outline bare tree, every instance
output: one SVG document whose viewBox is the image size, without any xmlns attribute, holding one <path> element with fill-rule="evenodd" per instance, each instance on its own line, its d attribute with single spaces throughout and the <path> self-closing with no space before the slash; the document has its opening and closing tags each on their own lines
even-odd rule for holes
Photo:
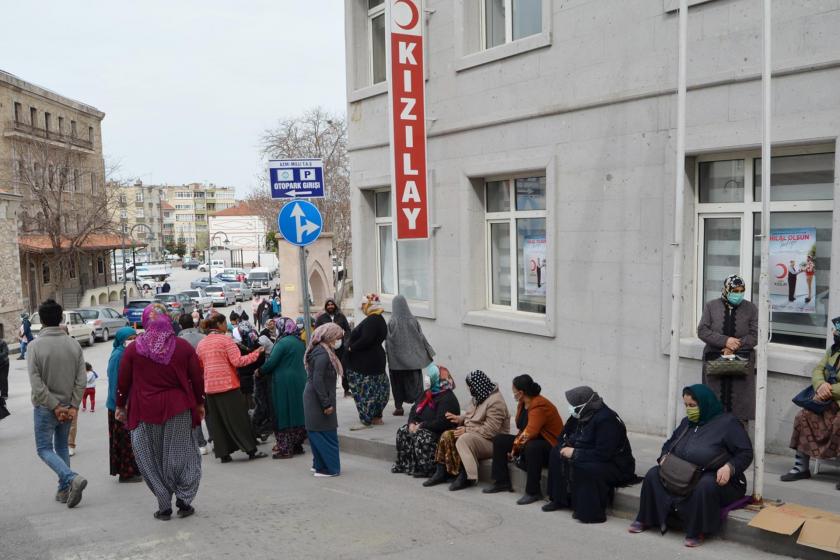
<svg viewBox="0 0 840 560">
<path fill-rule="evenodd" d="M 117 192 L 117 186 L 106 177 L 114 171 L 105 167 L 100 157 L 78 150 L 70 144 L 33 140 L 15 140 L 12 145 L 12 172 L 17 190 L 23 196 L 22 209 L 19 216 L 19 230 L 22 235 L 43 234 L 49 239 L 51 249 L 46 258 L 51 270 L 57 299 L 62 301 L 64 288 L 90 235 L 116 232 L 114 217 L 115 207 L 112 203 Z"/>
<path fill-rule="evenodd" d="M 324 177 L 327 197 L 315 202 L 323 214 L 325 231 L 333 232 L 334 254 L 344 264 L 351 253 L 350 191 L 346 123 L 344 115 L 332 114 L 317 106 L 298 116 L 281 119 L 275 128 L 266 130 L 260 140 L 261 153 L 267 159 L 304 158 L 321 158 L 324 163 Z M 282 203 L 271 199 L 267 177 L 261 177 L 262 187 L 249 195 L 248 200 L 258 211 L 268 227 L 274 223 Z"/>
</svg>

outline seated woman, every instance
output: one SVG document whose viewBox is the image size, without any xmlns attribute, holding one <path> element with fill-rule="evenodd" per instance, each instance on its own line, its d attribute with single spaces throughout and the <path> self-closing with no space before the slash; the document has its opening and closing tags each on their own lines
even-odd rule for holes
<svg viewBox="0 0 840 560">
<path fill-rule="evenodd" d="M 812 380 L 816 401 L 829 404 L 821 414 L 804 408 L 799 411 L 795 418 L 790 447 L 796 451 L 794 467 L 788 472 L 780 477 L 782 481 L 792 481 L 810 478 L 810 458 L 821 459 L 831 459 L 840 457 L 840 406 L 840 381 L 838 377 L 838 367 L 840 367 L 840 316 L 832 319 L 834 343 L 813 371 Z M 840 481 L 835 487 L 840 491 Z"/>
<path fill-rule="evenodd" d="M 520 375 L 513 379 L 513 395 L 518 404 L 515 418 L 518 434 L 514 436 L 510 434 L 501 434 L 494 437 L 493 444 L 492 477 L 494 481 L 492 486 L 483 490 L 484 493 L 495 493 L 505 491 L 513 491 L 507 462 L 514 461 L 527 472 L 527 481 L 524 495 L 516 503 L 520 505 L 527 505 L 543 499 L 540 482 L 542 468 L 548 464 L 549 452 L 556 445 L 558 435 L 563 431 L 563 422 L 555 406 L 547 399 L 540 395 L 541 387 L 528 375 Z"/>
<path fill-rule="evenodd" d="M 642 485 L 639 514 L 628 530 L 632 533 L 640 533 L 651 527 L 658 527 L 663 534 L 667 531 L 666 518 L 675 509 L 686 531 L 685 546 L 690 547 L 700 546 L 706 536 L 716 533 L 721 525 L 720 510 L 745 496 L 746 482 L 744 473 L 753 460 L 752 444 L 747 433 L 737 418 L 730 413 L 724 413 L 722 404 L 706 385 L 698 384 L 683 389 L 683 398 L 687 415 L 664 445 L 658 462 L 661 466 L 669 453 L 702 469 L 703 473 L 694 488 L 686 496 L 677 496 L 667 490 L 660 477 L 660 466 L 653 467 L 648 472 Z"/>
<path fill-rule="evenodd" d="M 437 443 L 442 433 L 454 427 L 454 423 L 449 419 L 449 415 L 457 416 L 460 412 L 460 405 L 453 391 L 455 384 L 446 368 L 439 368 L 433 363 L 423 369 L 424 384 L 426 388 L 425 394 L 412 406 L 407 424 L 399 428 L 396 435 L 397 458 L 391 473 L 403 473 L 412 475 L 417 478 L 429 478 L 434 470 L 434 459 Z"/>
<path fill-rule="evenodd" d="M 449 486 L 449 490 L 456 491 L 475 485 L 478 478 L 478 461 L 493 457 L 493 439 L 496 435 L 509 433 L 510 423 L 510 415 L 506 404 L 497 385 L 490 380 L 483 371 L 476 370 L 467 375 L 466 382 L 473 401 L 462 417 L 447 412 L 447 417 L 459 427 L 444 432 L 438 443 L 435 455 L 436 468 L 435 474 L 422 485 L 426 487 L 431 487 L 457 477 Z"/>
<path fill-rule="evenodd" d="M 635 481 L 635 462 L 624 424 L 618 415 L 605 404 L 599 395 L 586 385 L 565 392 L 566 398 L 569 403 L 569 416 L 557 445 L 550 452 L 548 490 L 551 501 L 541 508 L 547 512 L 569 507 L 573 510 L 575 519 L 583 523 L 602 523 L 606 521 L 606 508 L 615 487 L 625 486 Z"/>
</svg>

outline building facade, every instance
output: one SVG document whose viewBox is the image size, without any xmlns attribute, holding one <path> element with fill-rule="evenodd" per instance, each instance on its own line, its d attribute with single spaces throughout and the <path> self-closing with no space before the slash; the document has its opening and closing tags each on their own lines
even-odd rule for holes
<svg viewBox="0 0 840 560">
<path fill-rule="evenodd" d="M 166 202 L 174 208 L 172 212 L 172 234 L 176 243 L 183 240 L 189 253 L 200 253 L 206 250 L 209 242 L 208 217 L 212 213 L 232 207 L 236 204 L 234 187 L 218 186 L 212 184 L 192 183 L 179 186 L 167 185 L 163 187 L 165 195 Z"/>
<path fill-rule="evenodd" d="M 139 180 L 133 184 L 119 187 L 119 195 L 115 199 L 115 209 L 117 213 L 121 231 L 126 236 L 130 235 L 146 245 L 144 252 L 150 261 L 158 261 L 163 260 L 166 240 L 165 235 L 164 205 L 166 204 L 163 186 L 145 185 Z"/>
<path fill-rule="evenodd" d="M 237 255 L 230 259 L 232 265 L 234 260 L 241 266 L 261 265 L 262 255 L 266 253 L 265 249 L 267 232 L 265 223 L 258 212 L 250 207 L 247 202 L 240 202 L 235 206 L 222 210 L 217 211 L 208 217 L 210 239 L 214 239 L 213 246 L 223 246 L 228 250 L 230 255 Z"/>
<path fill-rule="evenodd" d="M 395 293 L 406 294 L 441 362 L 459 375 L 481 368 L 506 389 L 515 374 L 531 373 L 551 399 L 562 404 L 565 389 L 590 383 L 635 431 L 665 433 L 669 353 L 680 352 L 681 384 L 700 381 L 702 346 L 695 333 L 704 302 L 718 297 L 726 275 L 739 272 L 748 283 L 747 297 L 757 301 L 760 218 L 760 183 L 762 24 L 760 4 L 749 0 L 693 0 L 689 2 L 686 197 L 684 211 L 683 307 L 680 348 L 669 348 L 675 203 L 677 19 L 676 0 L 576 0 L 571 2 L 491 0 L 425 2 L 425 69 L 431 238 L 427 241 L 393 241 L 383 0 L 345 0 L 349 150 L 353 196 L 354 292 L 381 291 L 387 304 Z M 769 365 L 767 442 L 770 449 L 786 450 L 796 409 L 790 398 L 805 386 L 829 339 L 828 319 L 840 314 L 840 298 L 828 297 L 840 288 L 840 245 L 832 242 L 840 231 L 837 138 L 840 133 L 840 7 L 835 3 L 775 2 L 773 26 L 774 90 L 771 229 L 805 231 L 814 242 L 800 256 L 813 262 L 795 310 L 774 297 Z"/>
</svg>

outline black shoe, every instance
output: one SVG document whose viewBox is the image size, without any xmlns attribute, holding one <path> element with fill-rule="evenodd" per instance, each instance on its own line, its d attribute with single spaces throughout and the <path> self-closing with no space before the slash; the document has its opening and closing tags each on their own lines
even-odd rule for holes
<svg viewBox="0 0 840 560">
<path fill-rule="evenodd" d="M 520 499 L 518 499 L 516 503 L 519 505 L 528 505 L 543 499 L 543 497 L 541 494 L 533 495 L 525 493 Z"/>
<path fill-rule="evenodd" d="M 502 492 L 512 492 L 513 490 L 511 485 L 509 482 L 505 483 L 500 483 L 494 482 L 491 486 L 482 490 L 482 492 L 486 494 L 490 494 Z"/>
<path fill-rule="evenodd" d="M 220 458 L 221 463 L 228 463 L 232 462 L 232 458 L 230 455 L 226 455 Z"/>
<path fill-rule="evenodd" d="M 403 468 L 393 465 L 391 468 L 391 473 L 396 474 L 405 474 L 406 472 Z"/>
<path fill-rule="evenodd" d="M 293 453 L 296 455 L 300 455 L 305 454 L 305 450 L 303 446 L 300 444 L 294 446 Z"/>
<path fill-rule="evenodd" d="M 552 501 L 550 501 L 542 506 L 542 508 L 541 508 L 543 512 L 551 512 L 556 511 L 562 509 L 562 506 L 559 505 Z"/>
<path fill-rule="evenodd" d="M 840 483 L 839 481 L 836 485 L 836 488 L 839 492 L 840 490 Z"/>
<path fill-rule="evenodd" d="M 805 303 L 809 303 L 810 302 L 812 298 L 808 297 L 810 298 L 805 298 Z"/>
<path fill-rule="evenodd" d="M 451 483 L 449 487 L 449 491 L 458 491 L 476 485 L 478 481 L 468 479 L 464 470 L 462 469 L 457 478 Z"/>
<path fill-rule="evenodd" d="M 195 510 L 192 506 L 187 504 L 180 499 L 176 499 L 176 505 L 178 510 L 176 515 L 180 518 L 188 517 L 194 514 Z"/>
<path fill-rule="evenodd" d="M 251 460 L 265 458 L 269 456 L 265 453 L 260 451 L 253 451 L 249 453 L 248 454 L 248 459 Z"/>
<path fill-rule="evenodd" d="M 780 481 L 787 482 L 794 481 L 811 478 L 811 473 L 809 469 L 804 471 L 790 472 L 784 474 L 780 476 Z"/>
<path fill-rule="evenodd" d="M 167 521 L 171 520 L 172 510 L 168 509 L 163 511 L 156 511 L 154 514 L 154 518 L 163 521 Z"/>
<path fill-rule="evenodd" d="M 432 476 L 427 480 L 423 484 L 424 487 L 431 487 L 445 482 L 449 480 L 450 478 L 443 464 L 436 464 L 436 469 Z"/>
</svg>

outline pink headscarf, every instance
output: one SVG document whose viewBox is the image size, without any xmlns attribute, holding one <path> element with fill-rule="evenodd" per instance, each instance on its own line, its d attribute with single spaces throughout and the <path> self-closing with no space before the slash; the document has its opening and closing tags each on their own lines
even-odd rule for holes
<svg viewBox="0 0 840 560">
<path fill-rule="evenodd" d="M 174 353 L 176 344 L 174 331 L 171 320 L 163 304 L 151 304 L 144 309 L 142 316 L 143 333 L 138 336 L 135 343 L 138 354 L 148 358 L 157 363 L 168 365 Z"/>
<path fill-rule="evenodd" d="M 343 368 L 332 346 L 332 343 L 343 338 L 345 334 L 343 329 L 335 323 L 327 323 L 315 329 L 313 332 L 304 356 L 304 364 L 306 367 L 308 357 L 311 351 L 319 345 L 324 348 L 334 369 L 339 377 L 343 377 Z"/>
</svg>

